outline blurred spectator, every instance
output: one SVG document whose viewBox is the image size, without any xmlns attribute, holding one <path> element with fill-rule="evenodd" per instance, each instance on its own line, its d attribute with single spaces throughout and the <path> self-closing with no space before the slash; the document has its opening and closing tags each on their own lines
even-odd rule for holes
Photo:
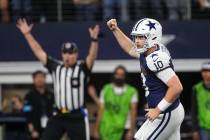
<svg viewBox="0 0 210 140">
<path fill-rule="evenodd" d="M 130 15 L 130 19 L 132 20 L 136 20 L 146 17 L 144 10 L 146 9 L 145 0 L 130 0 L 129 5 L 130 12 L 129 10 Z"/>
<path fill-rule="evenodd" d="M 33 17 L 33 20 L 37 22 L 45 23 L 46 21 L 50 22 L 48 21 L 57 21 L 57 0 L 32 0 Z"/>
<path fill-rule="evenodd" d="M 97 11 L 98 6 L 97 8 L 97 6 L 99 1 L 97 0 L 73 0 L 74 4 L 75 4 L 76 12 L 76 16 L 77 20 L 94 20 L 96 15 L 95 15 Z"/>
<path fill-rule="evenodd" d="M 197 15 L 196 19 L 210 19 L 210 0 L 197 0 L 196 3 L 197 1 L 198 8 L 195 14 Z"/>
<path fill-rule="evenodd" d="M 22 113 L 23 105 L 23 101 L 20 96 L 16 95 L 14 95 L 10 98 L 5 98 L 3 101 L 2 107 L 2 111 L 5 113 L 12 113 L 10 114 Z"/>
<path fill-rule="evenodd" d="M 131 12 L 130 10 L 131 15 L 131 19 L 134 20 L 138 20 L 142 18 L 148 17 L 152 17 L 158 19 L 163 19 L 164 17 L 163 9 L 162 0 L 131 0 L 130 3 Z"/>
<path fill-rule="evenodd" d="M 201 9 L 210 9 L 210 0 L 198 0 L 198 1 L 200 5 Z"/>
<path fill-rule="evenodd" d="M 41 136 L 44 128 L 45 128 L 49 117 L 51 117 L 53 114 L 53 106 L 54 102 L 53 93 L 46 89 L 45 77 L 45 73 L 41 71 L 37 71 L 33 73 L 33 76 L 34 88 L 26 95 L 25 99 L 24 112 L 26 112 L 27 121 L 28 125 L 28 129 L 31 135 L 31 139 L 36 140 L 40 139 Z"/>
<path fill-rule="evenodd" d="M 18 119 L 22 119 L 24 120 L 23 105 L 23 101 L 21 97 L 17 95 L 14 95 L 10 98 L 5 98 L 3 101 L 2 110 L 3 112 L 2 117 L 4 117 L 7 121 L 3 124 L 5 124 L 5 135 L 4 139 L 7 140 L 27 140 L 27 134 L 26 132 L 25 125 L 24 121 L 21 121 Z M 10 117 L 10 120 L 7 120 L 7 117 Z"/>
<path fill-rule="evenodd" d="M 193 140 L 209 140 L 210 138 L 210 63 L 204 63 L 202 67 L 201 76 L 202 74 L 202 81 L 197 84 L 194 87 L 193 85 L 192 102 L 192 111 L 193 129 L 194 133 L 193 134 Z"/>
<path fill-rule="evenodd" d="M 103 13 L 104 11 L 103 15 L 104 13 L 103 19 L 106 20 L 112 18 L 117 18 L 122 20 L 123 21 L 127 21 L 129 20 L 128 7 L 128 0 L 102 0 L 103 4 Z"/>
<path fill-rule="evenodd" d="M 76 12 L 75 4 L 74 4 L 73 0 L 62 0 L 62 6 L 61 4 L 62 8 L 62 12 L 61 10 L 62 14 L 61 17 L 62 15 L 62 21 L 67 21 L 71 20 L 71 21 L 75 20 L 75 16 Z"/>
<path fill-rule="evenodd" d="M 131 19 L 136 20 L 141 18 L 148 17 L 148 16 L 157 19 L 162 19 L 166 18 L 166 12 L 168 15 L 167 19 L 173 20 L 182 19 L 187 19 L 189 18 L 188 11 L 189 13 L 190 0 L 131 0 L 130 2 L 131 12 L 130 10 L 131 15 Z M 164 5 L 166 6 L 166 10 L 165 11 Z M 167 13 L 166 11 L 167 9 Z"/>
<path fill-rule="evenodd" d="M 164 0 L 167 8 L 168 14 L 168 19 L 171 20 L 186 19 L 188 18 L 188 10 L 187 10 L 190 3 L 190 0 Z"/>
<path fill-rule="evenodd" d="M 115 70 L 113 74 L 113 82 L 104 86 L 101 93 L 100 98 L 100 109 L 99 109 L 97 118 L 96 122 L 96 126 L 94 136 L 96 139 L 105 140 L 132 140 L 133 138 L 136 121 L 137 105 L 138 99 L 137 90 L 133 87 L 125 83 L 126 77 L 126 69 L 122 66 L 118 66 Z"/>
<path fill-rule="evenodd" d="M 9 6 L 8 2 L 9 4 L 8 0 L 0 0 L 0 4 L 1 16 L 1 21 L 4 22 L 9 22 L 10 18 L 9 13 L 9 9 L 8 6 L 9 8 L 8 4 Z"/>
<path fill-rule="evenodd" d="M 7 98 L 4 98 L 2 102 L 2 112 L 5 113 L 11 113 L 12 111 L 10 100 L 11 102 L 11 100 Z"/>
<path fill-rule="evenodd" d="M 31 19 L 32 6 L 31 3 L 33 1 L 29 0 L 11 0 L 11 6 L 12 18 L 14 22 L 16 22 L 18 18 L 25 17 L 28 19 Z"/>
<path fill-rule="evenodd" d="M 15 113 L 22 113 L 23 109 L 23 101 L 20 96 L 16 95 L 11 98 L 12 108 L 12 112 Z"/>
</svg>

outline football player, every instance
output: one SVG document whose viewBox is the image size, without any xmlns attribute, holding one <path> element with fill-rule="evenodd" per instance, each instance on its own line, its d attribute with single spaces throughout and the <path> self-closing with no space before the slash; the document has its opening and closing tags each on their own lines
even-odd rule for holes
<svg viewBox="0 0 210 140">
<path fill-rule="evenodd" d="M 138 21 L 134 26 L 131 33 L 133 40 L 129 39 L 121 30 L 118 26 L 116 19 L 112 19 L 107 22 L 108 27 L 112 31 L 120 46 L 123 50 L 131 56 L 139 59 L 141 67 L 141 75 L 146 96 L 149 108 L 145 110 L 147 111 L 145 116 L 147 119 L 141 127 L 134 136 L 136 140 L 180 140 L 180 127 L 182 122 L 184 118 L 184 108 L 180 102 L 179 97 L 183 89 L 182 85 L 178 77 L 174 71 L 174 69 L 170 55 L 167 49 L 161 44 L 162 32 L 162 27 L 160 23 L 156 20 L 148 18 L 145 18 Z"/>
</svg>

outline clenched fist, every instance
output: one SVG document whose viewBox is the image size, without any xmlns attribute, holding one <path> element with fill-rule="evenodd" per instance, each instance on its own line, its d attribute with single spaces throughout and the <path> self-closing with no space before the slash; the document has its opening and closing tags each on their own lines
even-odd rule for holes
<svg viewBox="0 0 210 140">
<path fill-rule="evenodd" d="M 107 25 L 111 31 L 113 31 L 117 29 L 118 28 L 116 19 L 110 19 L 107 23 Z"/>
</svg>

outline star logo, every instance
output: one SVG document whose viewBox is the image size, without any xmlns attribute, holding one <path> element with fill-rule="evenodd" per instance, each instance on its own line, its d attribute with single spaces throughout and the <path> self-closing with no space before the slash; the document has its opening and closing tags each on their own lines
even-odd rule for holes
<svg viewBox="0 0 210 140">
<path fill-rule="evenodd" d="M 156 31 L 155 24 L 157 23 L 152 23 L 150 20 L 148 24 L 145 25 L 149 26 L 150 29 L 149 30 L 155 29 Z"/>
</svg>

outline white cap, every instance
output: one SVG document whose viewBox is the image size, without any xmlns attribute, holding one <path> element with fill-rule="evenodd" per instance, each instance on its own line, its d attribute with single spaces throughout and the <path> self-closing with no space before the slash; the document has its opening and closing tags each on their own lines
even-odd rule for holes
<svg viewBox="0 0 210 140">
<path fill-rule="evenodd" d="M 209 70 L 210 72 L 210 62 L 206 62 L 202 64 L 202 70 Z"/>
</svg>

